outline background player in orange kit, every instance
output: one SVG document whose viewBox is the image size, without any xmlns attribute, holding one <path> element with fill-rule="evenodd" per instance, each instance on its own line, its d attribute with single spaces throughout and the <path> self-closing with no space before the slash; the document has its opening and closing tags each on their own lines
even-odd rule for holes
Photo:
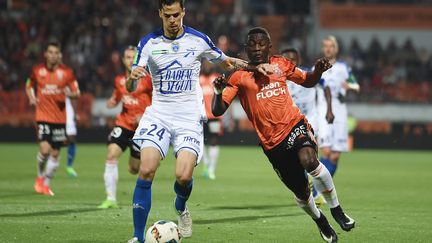
<svg viewBox="0 0 432 243">
<path fill-rule="evenodd" d="M 264 28 L 253 28 L 248 33 L 245 45 L 246 52 L 250 61 L 251 69 L 247 70 L 241 70 L 234 72 L 227 83 L 223 77 L 214 80 L 215 90 L 212 109 L 214 116 L 222 115 L 236 96 L 240 99 L 240 103 L 256 130 L 261 141 L 261 145 L 275 171 L 283 182 L 294 194 L 298 204 L 316 223 L 325 242 L 337 242 L 337 236 L 324 215 L 316 206 L 308 185 L 308 180 L 304 169 L 313 177 L 315 187 L 321 192 L 327 201 L 333 217 L 343 230 L 348 231 L 354 228 L 355 222 L 344 213 L 339 203 L 331 175 L 323 164 L 317 160 L 317 147 L 312 129 L 307 120 L 294 103 L 290 95 L 285 80 L 290 80 L 305 87 L 312 87 L 317 84 L 321 77 L 322 73 L 332 67 L 326 58 L 318 59 L 313 72 L 306 72 L 298 68 L 287 59 L 281 56 L 269 56 L 271 45 L 270 35 Z M 273 69 L 272 75 L 263 75 L 254 70 L 254 66 L 265 64 L 268 70 Z"/>
<path fill-rule="evenodd" d="M 50 181 L 59 165 L 59 155 L 60 149 L 65 143 L 67 139 L 65 130 L 66 118 L 65 101 L 67 96 L 71 98 L 77 98 L 80 93 L 74 73 L 69 67 L 61 63 L 61 48 L 58 42 L 53 41 L 48 43 L 44 54 L 45 62 L 37 65 L 32 68 L 31 74 L 26 83 L 26 93 L 29 99 L 31 105 L 36 106 L 36 116 L 37 130 L 39 145 L 39 151 L 37 157 L 37 176 L 34 188 L 37 193 L 53 196 L 54 194 L 50 188 Z M 37 91 L 35 95 L 35 86 Z"/>
<path fill-rule="evenodd" d="M 115 89 L 111 97 L 107 103 L 107 108 L 113 108 L 122 102 L 122 111 L 117 117 L 115 125 L 108 138 L 108 151 L 105 166 L 104 179 L 107 198 L 99 207 L 104 209 L 109 208 L 118 208 L 116 193 L 118 177 L 118 159 L 128 146 L 130 150 L 129 167 L 129 172 L 133 174 L 137 174 L 139 169 L 140 161 L 140 154 L 139 149 L 134 150 L 131 140 L 134 134 L 136 128 L 147 106 L 151 105 L 152 93 L 152 84 L 150 76 L 143 77 L 133 92 L 128 92 L 125 85 L 127 78 L 130 73 L 137 49 L 133 46 L 128 46 L 123 53 L 123 63 L 125 68 L 125 72 L 116 76 L 115 81 Z"/>
</svg>

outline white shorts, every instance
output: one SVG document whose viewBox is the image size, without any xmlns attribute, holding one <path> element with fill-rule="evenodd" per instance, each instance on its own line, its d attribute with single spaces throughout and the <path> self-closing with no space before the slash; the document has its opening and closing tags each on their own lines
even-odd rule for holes
<svg viewBox="0 0 432 243">
<path fill-rule="evenodd" d="M 76 136 L 77 134 L 77 130 L 75 120 L 75 115 L 71 102 L 69 98 L 66 98 L 66 103 L 65 101 L 66 107 L 66 135 L 69 136 Z"/>
<path fill-rule="evenodd" d="M 133 144 L 141 150 L 146 147 L 153 147 L 159 150 L 162 158 L 166 157 L 170 144 L 173 146 L 174 151 L 174 155 L 176 158 L 180 150 L 186 150 L 194 153 L 197 157 L 197 165 L 200 161 L 203 153 L 203 127 L 202 123 L 198 121 L 194 124 L 190 122 L 189 123 L 183 122 L 173 122 L 172 117 L 162 119 L 153 115 L 146 111 L 142 117 L 133 137 Z"/>
<path fill-rule="evenodd" d="M 331 145 L 331 124 L 328 123 L 325 117 L 326 113 L 327 107 L 323 105 L 319 105 L 321 106 L 318 106 L 317 119 L 317 128 L 316 132 L 318 139 L 318 146 L 319 148 L 330 147 Z"/>
<path fill-rule="evenodd" d="M 347 122 L 336 122 L 332 124 L 331 123 L 330 129 L 331 127 L 331 149 L 332 151 L 341 152 L 347 152 L 348 150 L 348 126 Z"/>
</svg>

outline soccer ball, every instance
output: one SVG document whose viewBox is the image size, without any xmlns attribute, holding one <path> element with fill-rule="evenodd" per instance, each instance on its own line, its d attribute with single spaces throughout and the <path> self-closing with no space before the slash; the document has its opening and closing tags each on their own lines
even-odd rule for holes
<svg viewBox="0 0 432 243">
<path fill-rule="evenodd" d="M 181 236 L 178 229 L 177 225 L 174 222 L 162 220 L 159 220 L 149 227 L 146 234 L 145 241 L 147 243 L 177 243 L 181 242 Z"/>
</svg>

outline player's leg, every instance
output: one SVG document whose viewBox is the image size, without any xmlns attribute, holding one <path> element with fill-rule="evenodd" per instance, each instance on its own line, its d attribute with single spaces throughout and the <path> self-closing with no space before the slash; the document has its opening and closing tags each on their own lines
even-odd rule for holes
<svg viewBox="0 0 432 243">
<path fill-rule="evenodd" d="M 333 140 L 329 157 L 329 161 L 332 163 L 328 166 L 327 165 L 325 166 L 333 170 L 333 174 L 331 170 L 331 173 L 333 177 L 338 167 L 339 162 L 340 158 L 342 152 L 347 152 L 348 150 L 348 129 L 347 122 L 345 121 L 338 121 L 333 124 Z"/>
<path fill-rule="evenodd" d="M 186 203 L 190 196 L 192 191 L 193 183 L 193 172 L 196 165 L 197 157 L 196 153 L 187 149 L 182 149 L 177 152 L 176 169 L 175 173 L 176 175 L 176 180 L 174 184 L 174 190 L 176 194 L 175 203 L 175 210 L 179 216 L 179 220 L 178 225 L 180 232 L 184 237 L 190 237 L 192 234 L 192 220 L 190 216 L 189 210 L 187 208 Z"/>
<path fill-rule="evenodd" d="M 73 169 L 73 164 L 75 159 L 76 153 L 76 136 L 74 135 L 68 135 L 67 157 L 67 163 L 66 170 L 67 174 L 71 177 L 77 177 L 78 175 L 74 168 Z"/>
<path fill-rule="evenodd" d="M 208 151 L 209 160 L 208 171 L 208 177 L 213 180 L 216 179 L 215 172 L 218 160 L 219 154 L 219 137 L 221 133 L 221 127 L 222 129 L 221 121 L 219 120 L 213 120 L 208 123 L 209 128 L 208 141 L 209 146 Z"/>
<path fill-rule="evenodd" d="M 175 205 L 175 209 L 178 214 L 178 225 L 180 233 L 185 237 L 190 237 L 192 234 L 192 219 L 186 204 L 191 194 L 193 185 L 193 177 L 192 177 L 195 166 L 200 162 L 202 156 L 203 144 L 203 127 L 201 123 L 197 123 L 195 124 L 179 124 L 173 128 L 175 129 L 176 135 L 173 139 L 173 145 L 175 154 L 177 158 L 176 163 L 176 180 L 174 184 L 174 190 L 176 194 Z"/>
<path fill-rule="evenodd" d="M 39 144 L 39 149 L 38 153 L 36 157 L 37 165 L 37 177 L 34 186 L 35 191 L 42 194 L 43 193 L 44 181 L 44 173 L 47 161 L 51 150 L 51 146 L 48 141 L 40 141 Z"/>
<path fill-rule="evenodd" d="M 315 149 L 310 147 L 304 147 L 298 150 L 298 154 L 299 160 L 304 169 L 312 176 L 314 183 L 315 188 L 323 195 L 329 206 L 331 211 L 332 215 L 344 231 L 348 231 L 354 228 L 355 224 L 354 220 L 347 216 L 343 211 L 338 199 L 335 186 L 334 185 L 333 180 L 329 172 L 324 165 L 317 160 L 317 155 Z"/>
<path fill-rule="evenodd" d="M 123 149 L 119 145 L 115 143 L 109 143 L 107 147 L 107 156 L 105 162 L 104 179 L 105 189 L 107 196 L 106 200 L 101 203 L 98 207 L 102 209 L 114 208 L 118 208 L 117 200 L 116 196 L 118 179 L 118 160 L 122 153 L 123 153 Z"/>
<path fill-rule="evenodd" d="M 159 150 L 153 147 L 144 147 L 141 151 L 141 163 L 139 171 L 139 175 L 136 184 L 133 196 L 133 215 L 134 231 L 134 235 L 140 242 L 144 241 L 145 228 L 149 212 L 150 212 L 152 200 L 152 182 L 158 167 L 162 158 L 161 154 Z"/>
<path fill-rule="evenodd" d="M 60 146 L 55 146 L 53 143 L 49 158 L 48 159 L 45 170 L 43 194 L 51 196 L 55 195 L 54 194 L 50 188 L 50 183 L 55 174 L 56 171 L 59 166 L 60 148 Z"/>
<path fill-rule="evenodd" d="M 131 174 L 135 175 L 138 174 L 140 166 L 141 161 L 140 158 L 140 152 L 135 150 L 131 145 L 130 148 L 130 154 L 128 166 L 128 170 Z"/>
<path fill-rule="evenodd" d="M 141 163 L 139 169 L 139 174 L 134 191 L 133 198 L 133 213 L 134 237 L 140 242 L 144 241 L 145 228 L 152 201 L 152 182 L 160 162 L 165 156 L 168 150 L 171 139 L 171 133 L 167 126 L 161 121 L 153 117 L 149 114 L 145 113 L 142 118 L 138 127 L 133 137 L 133 144 L 134 148 L 140 150 Z"/>
<path fill-rule="evenodd" d="M 284 184 L 294 193 L 296 202 L 300 208 L 314 220 L 320 229 L 320 233 L 323 238 L 329 240 L 326 242 L 334 242 L 337 240 L 337 236 L 325 217 L 315 204 L 313 196 L 311 195 L 306 174 L 296 155 L 291 151 L 286 149 L 285 142 L 270 151 L 264 151 L 272 165 L 274 170 Z"/>
<path fill-rule="evenodd" d="M 209 127 L 208 125 L 209 121 L 207 121 L 207 122 L 203 124 L 204 132 L 205 142 L 202 153 L 202 159 L 203 163 L 202 168 L 203 166 L 202 176 L 206 178 L 209 178 L 208 167 L 209 169 L 210 162 L 209 153 L 207 144 L 208 144 L 210 138 L 208 137 L 210 136 Z"/>
</svg>

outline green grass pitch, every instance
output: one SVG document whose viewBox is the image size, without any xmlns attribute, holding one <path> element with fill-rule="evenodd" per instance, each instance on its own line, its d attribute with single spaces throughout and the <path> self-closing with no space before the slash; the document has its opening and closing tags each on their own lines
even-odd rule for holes
<svg viewBox="0 0 432 243">
<path fill-rule="evenodd" d="M 136 177 L 127 173 L 127 154 L 121 158 L 118 194 L 121 210 L 99 210 L 95 207 L 105 198 L 103 179 L 104 164 L 106 149 L 105 145 L 78 144 L 76 168 L 80 176 L 76 179 L 68 178 L 65 172 L 65 151 L 62 152 L 62 164 L 51 186 L 56 194 L 53 198 L 34 194 L 33 185 L 36 169 L 35 157 L 37 150 L 36 144 L 0 144 L 0 242 L 126 242 L 132 235 L 131 200 Z M 182 242 L 322 242 L 314 222 L 295 205 L 292 194 L 285 188 L 274 173 L 259 147 L 222 147 L 216 182 L 200 178 L 201 166 L 196 169 L 194 189 L 188 204 L 194 221 L 193 237 Z M 432 175 L 432 152 L 359 150 L 342 156 L 341 164 L 335 178 L 338 194 L 344 208 L 357 222 L 357 227 L 350 233 L 343 232 L 330 216 L 328 208 L 324 206 L 323 210 L 338 233 L 340 242 L 432 242 L 432 236 Z M 160 219 L 175 220 L 173 205 L 174 160 L 172 154 L 162 162 L 153 185 L 153 205 L 149 218 L 148 224 Z"/>
</svg>

